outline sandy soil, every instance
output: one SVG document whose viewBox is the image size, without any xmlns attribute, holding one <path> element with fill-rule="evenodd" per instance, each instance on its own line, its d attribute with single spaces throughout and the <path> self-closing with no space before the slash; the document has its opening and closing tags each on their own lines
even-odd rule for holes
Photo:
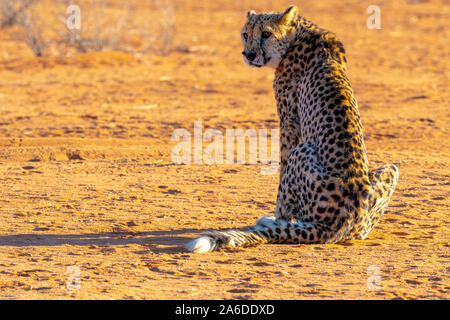
<svg viewBox="0 0 450 320">
<path fill-rule="evenodd" d="M 304 1 L 297 3 L 303 15 L 338 34 L 346 46 L 350 77 L 360 108 L 371 167 L 393 162 L 399 163 L 400 179 L 389 208 L 379 224 L 366 240 L 332 245 L 269 245 L 208 254 L 189 254 L 180 249 L 184 243 L 206 229 L 243 227 L 274 211 L 278 175 L 261 175 L 261 165 L 219 164 L 174 165 L 170 153 L 177 142 L 171 141 L 172 132 L 179 127 L 193 132 L 193 121 L 203 121 L 203 128 L 217 128 L 223 132 L 228 128 L 279 128 L 272 90 L 273 71 L 266 69 L 250 69 L 242 63 L 239 33 L 248 9 L 279 11 L 288 6 L 288 1 L 219 1 L 177 2 L 177 31 L 175 45 L 190 49 L 174 51 L 166 57 L 107 52 L 80 54 L 69 58 L 35 57 L 23 43 L 12 39 L 14 28 L 2 30 L 0 45 L 0 293 L 0 299 L 416 299 L 449 299 L 449 230 L 448 217 L 450 189 L 449 148 L 449 21 L 450 7 L 445 0 L 376 1 L 381 8 L 382 30 L 368 30 L 366 8 L 374 1 Z M 380 286 L 371 286 L 378 273 Z"/>
</svg>

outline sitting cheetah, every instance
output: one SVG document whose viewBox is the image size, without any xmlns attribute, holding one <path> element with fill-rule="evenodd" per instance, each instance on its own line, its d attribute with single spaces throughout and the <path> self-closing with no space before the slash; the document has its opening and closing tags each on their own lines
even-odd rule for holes
<svg viewBox="0 0 450 320">
<path fill-rule="evenodd" d="M 297 6 L 292 6 L 282 13 L 257 14 L 253 11 L 248 12 L 248 20 L 242 31 L 244 50 L 243 54 L 246 64 L 255 67 L 271 66 L 275 69 L 274 87 L 280 124 L 281 171 L 276 206 L 275 217 L 265 217 L 257 221 L 256 225 L 243 230 L 215 231 L 206 233 L 186 244 L 186 250 L 194 252 L 205 252 L 234 247 L 254 245 L 260 243 L 334 243 L 345 240 L 366 238 L 385 210 L 398 180 L 398 169 L 393 165 L 386 165 L 369 172 L 368 162 L 357 104 L 346 73 L 346 61 L 343 45 L 334 34 L 319 27 L 299 15 Z"/>
</svg>

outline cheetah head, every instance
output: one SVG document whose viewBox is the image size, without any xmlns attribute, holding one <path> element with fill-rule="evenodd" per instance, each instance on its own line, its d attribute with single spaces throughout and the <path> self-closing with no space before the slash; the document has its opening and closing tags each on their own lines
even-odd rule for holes
<svg viewBox="0 0 450 320">
<path fill-rule="evenodd" d="M 269 66 L 267 67 L 277 68 L 282 58 L 288 49 L 293 40 L 295 35 L 296 23 L 298 19 L 298 7 L 292 6 L 282 13 L 269 13 L 257 14 L 252 10 L 248 12 L 247 17 L 248 19 L 241 32 L 244 49 L 242 53 L 244 56 L 244 61 L 248 66 L 258 67 Z"/>
</svg>

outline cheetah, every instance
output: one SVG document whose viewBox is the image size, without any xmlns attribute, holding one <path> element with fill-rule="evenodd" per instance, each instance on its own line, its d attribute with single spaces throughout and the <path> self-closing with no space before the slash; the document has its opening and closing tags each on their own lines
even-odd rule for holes
<svg viewBox="0 0 450 320">
<path fill-rule="evenodd" d="M 321 244 L 334 243 L 355 239 L 365 239 L 383 214 L 397 183 L 399 174 L 396 165 L 390 164 L 370 171 L 366 152 L 358 107 L 346 73 L 346 59 L 343 45 L 332 32 L 323 29 L 299 15 L 297 6 L 292 6 L 281 13 L 266 13 L 258 14 L 252 10 L 247 13 L 247 21 L 241 33 L 244 46 L 243 56 L 246 64 L 253 67 L 267 66 L 276 69 L 273 85 L 280 124 L 280 177 L 276 203 L 275 216 L 267 216 L 258 220 L 255 225 L 242 230 L 215 231 L 207 232 L 186 244 L 185 248 L 192 252 L 208 252 L 227 248 L 251 246 L 262 243 Z"/>
</svg>

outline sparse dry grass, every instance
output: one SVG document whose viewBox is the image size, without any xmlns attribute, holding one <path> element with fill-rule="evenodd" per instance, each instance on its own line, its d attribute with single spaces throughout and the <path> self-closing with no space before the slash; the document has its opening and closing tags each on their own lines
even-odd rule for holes
<svg viewBox="0 0 450 320">
<path fill-rule="evenodd" d="M 51 7 L 46 0 L 0 0 L 1 10 L 0 26 L 5 29 L 12 26 L 21 26 L 22 34 L 16 36 L 16 40 L 25 42 L 36 56 L 52 55 L 65 56 L 78 53 L 96 52 L 106 50 L 113 51 L 149 53 L 159 55 L 166 55 L 173 49 L 176 31 L 175 7 L 170 0 L 155 0 L 143 3 L 133 0 L 114 4 L 104 0 L 83 0 L 76 2 L 80 9 L 81 28 L 69 28 L 67 22 L 71 14 L 67 9 L 72 3 L 67 0 L 52 1 Z M 143 10 L 149 17 L 143 21 L 137 19 L 137 15 L 142 15 Z M 52 10 L 51 14 L 42 14 L 43 10 Z M 47 17 L 44 21 L 43 16 Z"/>
<path fill-rule="evenodd" d="M 158 11 L 162 14 L 159 23 L 155 26 L 153 26 L 156 32 L 153 33 L 151 37 L 148 38 L 148 43 L 149 49 L 157 54 L 166 55 L 171 51 L 173 42 L 176 35 L 176 31 L 175 8 L 170 0 L 160 0 L 155 3 L 157 12 Z M 143 29 L 146 31 L 148 29 Z"/>
<path fill-rule="evenodd" d="M 25 35 L 25 41 L 28 46 L 33 52 L 35 55 L 39 57 L 44 55 L 46 47 L 46 44 L 43 38 L 41 26 L 34 21 L 30 16 L 29 12 L 25 12 L 20 18 L 19 23 L 24 29 Z"/>
<path fill-rule="evenodd" d="M 29 7 L 35 0 L 0 0 L 0 28 L 4 28 L 12 26 L 18 24 L 20 24 L 23 19 L 23 16 Z"/>
</svg>

